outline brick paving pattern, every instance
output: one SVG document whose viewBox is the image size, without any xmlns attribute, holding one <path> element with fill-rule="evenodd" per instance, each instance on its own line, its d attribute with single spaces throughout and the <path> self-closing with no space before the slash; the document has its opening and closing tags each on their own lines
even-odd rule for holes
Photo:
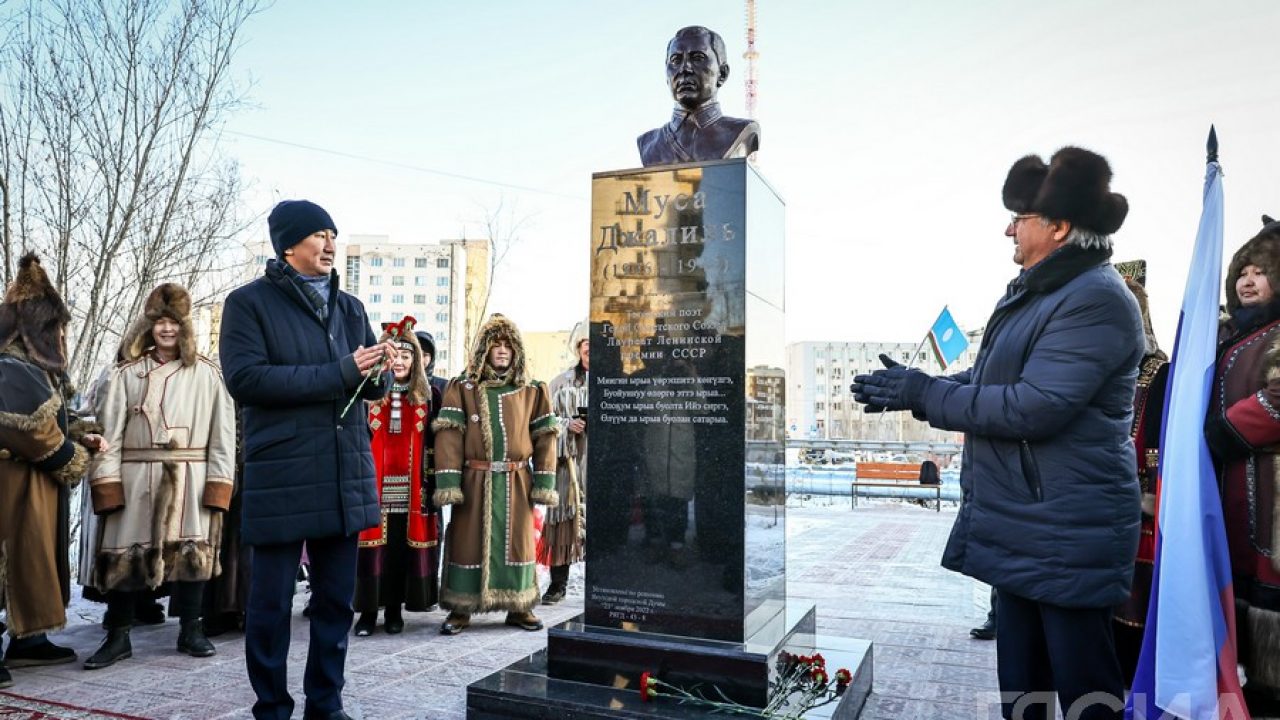
<svg viewBox="0 0 1280 720">
<path fill-rule="evenodd" d="M 944 507 L 942 513 L 898 501 L 862 502 L 857 511 L 833 498 L 830 504 L 805 503 L 788 508 L 788 595 L 817 603 L 820 633 L 866 638 L 874 641 L 874 691 L 862 716 L 867 720 L 942 720 L 999 717 L 987 704 L 996 690 L 994 643 L 971 640 L 967 630 L 982 621 L 986 613 L 987 587 L 943 569 L 938 564 L 956 509 Z M 344 697 L 348 713 L 365 720 L 407 718 L 463 720 L 466 685 L 545 646 L 546 632 L 529 633 L 502 626 L 502 613 L 476 617 L 476 624 L 457 637 L 438 635 L 444 612 L 406 613 L 406 632 L 394 637 L 379 630 L 369 638 L 351 637 Z M 219 654 L 204 660 L 176 654 L 177 623 L 172 620 L 163 626 L 139 627 L 132 632 L 134 657 L 105 670 L 84 671 L 79 664 L 15 670 L 13 693 L 111 712 L 151 718 L 249 718 L 254 697 L 245 672 L 242 635 L 230 634 L 214 638 Z M 59 643 L 75 647 L 82 659 L 92 653 L 104 634 L 97 625 L 102 607 L 78 601 L 69 628 L 53 636 Z M 300 613 L 306 593 L 296 597 L 290 665 L 291 687 L 300 717 L 308 625 Z M 581 567 L 575 569 L 565 603 L 536 610 L 549 626 L 582 611 Z"/>
</svg>

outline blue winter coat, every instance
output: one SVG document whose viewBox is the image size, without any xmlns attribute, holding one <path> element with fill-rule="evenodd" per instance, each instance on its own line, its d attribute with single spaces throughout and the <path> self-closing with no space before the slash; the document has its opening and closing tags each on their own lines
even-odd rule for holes
<svg viewBox="0 0 1280 720">
<path fill-rule="evenodd" d="M 244 465 L 242 490 L 243 542 L 252 545 L 281 543 L 304 539 L 351 535 L 377 524 L 380 514 L 365 406 L 358 400 L 344 416 L 339 415 L 362 378 L 351 355 L 357 347 L 376 344 L 364 307 L 357 298 L 339 290 L 336 271 L 332 276 L 328 320 L 324 323 L 275 261 L 270 261 L 263 276 L 231 292 L 225 303 L 220 338 L 220 357 L 227 388 L 242 409 Z M 389 372 L 380 384 L 366 383 L 361 397 L 374 400 L 384 395 L 389 385 Z"/>
<path fill-rule="evenodd" d="M 942 565 L 1022 597 L 1064 607 L 1099 608 L 1116 604 L 1128 597 L 1139 536 L 1140 494 L 1130 430 L 1138 365 L 1144 353 L 1144 333 L 1136 301 L 1108 260 L 1111 252 L 1066 246 L 1015 279 L 991 316 L 973 369 L 959 376 L 931 380 L 918 409 L 933 426 L 966 433 L 961 474 L 963 502 L 943 556 Z"/>
</svg>

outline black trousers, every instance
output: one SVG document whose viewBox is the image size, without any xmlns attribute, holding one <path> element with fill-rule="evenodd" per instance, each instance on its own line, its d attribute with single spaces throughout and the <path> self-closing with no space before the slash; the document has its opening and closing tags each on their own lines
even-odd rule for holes
<svg viewBox="0 0 1280 720">
<path fill-rule="evenodd" d="M 107 628 L 127 628 L 132 625 L 138 605 L 154 602 L 154 590 L 130 591 L 110 590 L 106 592 L 107 610 L 104 619 Z M 170 608 L 184 623 L 200 619 L 202 607 L 202 597 L 206 581 L 188 582 L 178 581 L 171 583 L 170 598 Z"/>
<path fill-rule="evenodd" d="M 1086 609 L 1066 608 L 1031 600 L 1000 590 L 997 617 L 997 658 L 1003 717 L 1012 720 L 1051 720 L 1054 716 L 1054 695 L 1061 704 L 1064 716 L 1086 720 L 1112 720 L 1122 717 L 1125 698 L 1124 682 L 1114 645 L 1111 607 Z"/>
<path fill-rule="evenodd" d="M 250 682 L 258 699 L 253 708 L 254 717 L 260 720 L 288 720 L 295 704 L 288 691 L 287 660 L 291 636 L 293 594 L 303 541 L 276 545 L 255 545 L 251 551 L 250 584 L 245 626 L 246 663 Z M 310 638 L 304 680 L 305 705 L 304 718 L 325 716 L 341 709 L 348 636 L 354 615 L 352 604 L 355 581 L 358 535 L 305 540 L 311 569 Z"/>
</svg>

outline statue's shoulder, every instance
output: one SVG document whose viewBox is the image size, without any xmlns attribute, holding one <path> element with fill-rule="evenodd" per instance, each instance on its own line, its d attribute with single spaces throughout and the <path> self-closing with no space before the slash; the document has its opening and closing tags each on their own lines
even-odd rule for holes
<svg viewBox="0 0 1280 720">
<path fill-rule="evenodd" d="M 720 135 L 729 143 L 724 157 L 734 157 L 747 155 L 758 150 L 760 142 L 760 126 L 756 120 L 748 118 L 739 118 L 724 116 L 716 124 L 720 129 Z"/>
<path fill-rule="evenodd" d="M 637 138 L 637 146 L 642 163 L 645 167 L 668 164 L 680 161 L 673 149 L 669 144 L 664 133 L 664 126 L 647 131 Z"/>
<path fill-rule="evenodd" d="M 661 139 L 663 127 L 659 127 L 646 131 L 637 137 L 637 147 L 643 154 L 643 151 Z"/>
<path fill-rule="evenodd" d="M 758 133 L 759 131 L 759 125 L 756 120 L 749 118 L 741 118 L 725 116 L 720 119 L 718 124 L 723 124 L 728 128 L 738 133 L 744 130 L 751 129 Z"/>
</svg>

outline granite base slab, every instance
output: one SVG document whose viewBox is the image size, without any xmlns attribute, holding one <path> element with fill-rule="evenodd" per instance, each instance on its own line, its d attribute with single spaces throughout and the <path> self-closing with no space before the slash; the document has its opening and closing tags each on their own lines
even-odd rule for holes
<svg viewBox="0 0 1280 720">
<path fill-rule="evenodd" d="M 750 706 L 763 707 L 769 702 L 771 684 L 777 679 L 778 655 L 784 650 L 796 655 L 812 655 L 817 621 L 813 603 L 797 605 L 775 613 L 752 638 L 740 643 L 598 627 L 584 624 L 581 616 L 551 627 L 548 631 L 547 653 L 549 674 L 552 678 L 609 686 L 625 683 L 635 685 L 642 673 L 649 671 L 670 684 L 684 688 L 713 687 L 727 699 Z"/>
<path fill-rule="evenodd" d="M 645 702 L 633 686 L 614 687 L 557 679 L 548 676 L 546 651 L 542 650 L 470 685 L 467 689 L 467 720 L 602 720 L 608 718 L 659 720 L 698 720 L 706 718 L 725 718 L 723 714 L 661 698 Z M 854 680 L 838 701 L 810 711 L 805 717 L 811 720 L 857 720 L 873 687 L 873 653 L 870 641 L 817 635 L 815 644 L 826 660 L 828 669 L 847 668 L 854 674 Z"/>
</svg>

